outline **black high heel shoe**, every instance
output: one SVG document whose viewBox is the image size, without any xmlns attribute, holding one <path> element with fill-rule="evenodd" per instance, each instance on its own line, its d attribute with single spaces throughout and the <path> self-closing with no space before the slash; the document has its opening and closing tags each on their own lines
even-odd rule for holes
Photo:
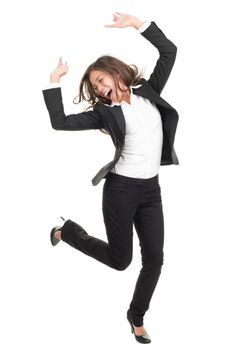
<svg viewBox="0 0 233 350">
<path fill-rule="evenodd" d="M 50 239 L 51 243 L 53 246 L 57 245 L 60 241 L 60 239 L 56 239 L 54 235 L 55 233 L 56 232 L 60 230 L 61 230 L 62 226 L 57 226 L 53 227 L 50 233 Z M 67 221 L 62 217 L 61 218 L 63 221 Z"/>
<path fill-rule="evenodd" d="M 151 343 L 151 340 L 147 332 L 145 332 L 145 334 L 140 336 L 136 335 L 134 329 L 132 321 L 132 318 L 130 310 L 128 310 L 127 313 L 127 318 L 131 326 L 131 332 L 134 333 L 135 338 L 139 343 L 148 344 L 146 343 Z"/>
</svg>

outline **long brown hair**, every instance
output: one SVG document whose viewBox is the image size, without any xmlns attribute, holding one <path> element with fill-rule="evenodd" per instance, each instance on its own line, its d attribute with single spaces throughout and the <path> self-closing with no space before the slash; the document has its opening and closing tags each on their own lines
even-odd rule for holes
<svg viewBox="0 0 233 350">
<path fill-rule="evenodd" d="M 127 89 L 131 86 L 136 84 L 140 81 L 143 76 L 144 72 L 142 70 L 139 74 L 138 68 L 133 64 L 127 64 L 115 57 L 107 55 L 104 55 L 99 57 L 96 61 L 89 65 L 84 74 L 81 80 L 79 87 L 79 95 L 73 98 L 73 103 L 77 104 L 84 100 L 91 104 L 86 109 L 86 111 L 92 107 L 97 104 L 111 104 L 111 100 L 102 96 L 98 95 L 95 91 L 90 81 L 90 73 L 94 70 L 98 70 L 106 72 L 112 75 L 115 85 L 119 89 L 122 91 L 125 91 L 120 88 L 117 75 L 119 75 Z M 99 130 L 103 132 L 109 134 L 104 128 Z"/>
</svg>

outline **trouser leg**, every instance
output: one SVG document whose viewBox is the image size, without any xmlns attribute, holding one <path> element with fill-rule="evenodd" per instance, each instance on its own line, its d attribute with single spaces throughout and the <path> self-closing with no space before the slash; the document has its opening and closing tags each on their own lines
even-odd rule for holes
<svg viewBox="0 0 233 350">
<path fill-rule="evenodd" d="M 133 320 L 135 326 L 141 326 L 143 323 L 143 317 L 145 313 L 149 308 L 150 301 L 158 281 L 163 263 L 164 226 L 163 213 L 160 192 L 160 187 L 157 182 L 152 185 L 148 185 L 143 194 L 143 199 L 134 216 L 134 223 L 136 231 L 138 235 L 141 249 L 142 263 L 142 267 L 135 288 L 132 301 L 131 300 L 130 306 Z"/>
<path fill-rule="evenodd" d="M 61 230 L 61 239 L 68 244 L 74 248 L 87 255 L 94 258 L 99 261 L 113 268 L 112 264 L 111 259 L 109 252 L 109 248 L 108 243 L 102 240 L 88 234 L 83 227 L 72 220 L 67 220 L 63 226 Z"/>
<path fill-rule="evenodd" d="M 107 237 L 107 242 L 88 234 L 83 227 L 71 220 L 67 220 L 64 224 L 61 230 L 61 239 L 76 249 L 93 258 L 107 265 L 112 268 L 119 270 L 124 270 L 130 263 L 132 259 L 132 247 L 133 225 L 133 215 L 134 213 L 127 200 L 127 195 L 125 192 L 126 183 L 118 180 L 118 176 L 114 176 L 114 180 L 106 179 L 103 188 L 103 192 L 102 207 Z"/>
</svg>

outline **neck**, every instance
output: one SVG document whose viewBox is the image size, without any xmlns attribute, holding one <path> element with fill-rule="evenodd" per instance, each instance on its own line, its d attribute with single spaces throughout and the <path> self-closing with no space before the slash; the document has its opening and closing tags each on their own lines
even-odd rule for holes
<svg viewBox="0 0 233 350">
<path fill-rule="evenodd" d="M 119 102 L 125 101 L 126 102 L 129 104 L 130 104 L 130 95 L 131 97 L 130 89 L 126 90 L 128 91 L 122 93 L 121 97 Z"/>
</svg>

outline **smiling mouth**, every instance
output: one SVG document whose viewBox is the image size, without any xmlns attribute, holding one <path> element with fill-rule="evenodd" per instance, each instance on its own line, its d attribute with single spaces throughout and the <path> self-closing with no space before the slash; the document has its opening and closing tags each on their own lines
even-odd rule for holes
<svg viewBox="0 0 233 350">
<path fill-rule="evenodd" d="M 111 89 L 107 92 L 108 93 L 103 96 L 110 99 L 111 99 L 112 94 L 112 90 Z"/>
</svg>

